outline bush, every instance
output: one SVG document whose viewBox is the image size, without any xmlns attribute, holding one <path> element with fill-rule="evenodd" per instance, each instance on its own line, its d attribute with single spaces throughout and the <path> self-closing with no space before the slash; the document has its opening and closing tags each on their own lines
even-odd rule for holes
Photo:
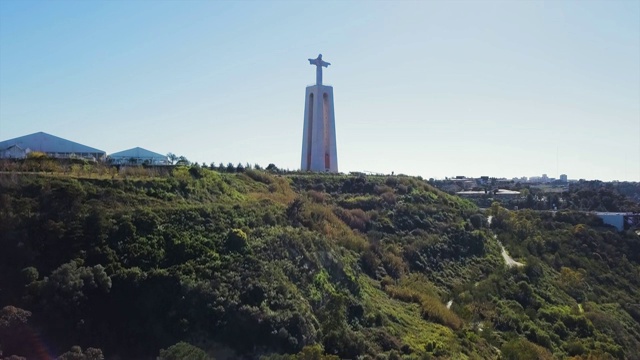
<svg viewBox="0 0 640 360">
<path fill-rule="evenodd" d="M 416 303 L 420 305 L 422 316 L 426 319 L 446 326 L 456 330 L 460 329 L 463 324 L 462 320 L 454 313 L 441 303 L 439 299 L 430 295 L 424 294 L 405 287 L 400 287 L 392 285 L 385 286 L 385 291 L 392 297 L 403 301 Z"/>
<path fill-rule="evenodd" d="M 427 319 L 441 324 L 451 328 L 451 329 L 458 330 L 462 327 L 463 323 L 461 319 L 444 305 L 440 300 L 432 297 L 424 297 L 421 303 L 422 315 Z"/>
<path fill-rule="evenodd" d="M 225 242 L 225 247 L 228 251 L 233 252 L 244 252 L 248 245 L 248 236 L 243 230 L 239 229 L 231 229 L 228 233 Z"/>
<path fill-rule="evenodd" d="M 160 350 L 158 360 L 214 360 L 213 358 L 208 356 L 203 350 L 188 343 L 184 342 L 180 342 L 166 349 Z"/>
<path fill-rule="evenodd" d="M 368 215 L 362 209 L 358 209 L 346 210 L 338 207 L 335 211 L 337 216 L 349 226 L 350 228 L 362 231 L 366 231 L 368 223 L 370 219 Z"/>
<path fill-rule="evenodd" d="M 329 197 L 326 193 L 314 190 L 309 190 L 307 193 L 309 197 L 313 202 L 322 204 L 326 202 L 327 201 Z"/>
<path fill-rule="evenodd" d="M 501 350 L 504 360 L 549 360 L 553 359 L 552 354 L 547 350 L 522 338 L 517 338 L 506 343 L 502 346 Z"/>
<path fill-rule="evenodd" d="M 479 229 L 487 226 L 487 222 L 486 218 L 483 215 L 479 214 L 475 214 L 470 217 L 470 222 L 474 228 L 475 229 Z"/>
<path fill-rule="evenodd" d="M 566 351 L 569 356 L 575 356 L 584 354 L 587 351 L 581 341 L 575 340 L 572 341 L 567 343 L 564 347 Z"/>
<path fill-rule="evenodd" d="M 100 349 L 93 348 L 89 348 L 83 352 L 80 346 L 73 346 L 70 351 L 66 352 L 56 359 L 59 360 L 104 360 L 104 355 Z"/>
</svg>

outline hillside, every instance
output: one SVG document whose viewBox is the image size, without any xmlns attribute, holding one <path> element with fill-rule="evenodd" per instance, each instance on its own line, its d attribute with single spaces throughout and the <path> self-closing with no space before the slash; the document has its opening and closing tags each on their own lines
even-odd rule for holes
<svg viewBox="0 0 640 360">
<path fill-rule="evenodd" d="M 486 214 L 467 201 L 438 191 L 417 177 L 282 174 L 253 170 L 228 174 L 197 167 L 179 167 L 167 174 L 122 174 L 94 172 L 0 174 L 0 358 L 16 355 L 32 359 L 98 359 L 213 358 L 320 359 L 341 358 L 544 359 L 574 357 L 585 359 L 640 359 L 640 238 L 633 232 L 619 233 L 590 216 L 575 212 L 510 212 L 495 204 Z M 498 241 L 524 266 L 506 267 Z"/>
</svg>

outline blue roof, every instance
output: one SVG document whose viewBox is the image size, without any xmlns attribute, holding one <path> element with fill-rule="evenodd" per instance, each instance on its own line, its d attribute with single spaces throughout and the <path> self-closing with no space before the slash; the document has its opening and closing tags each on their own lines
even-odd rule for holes
<svg viewBox="0 0 640 360">
<path fill-rule="evenodd" d="M 0 149 L 6 149 L 12 146 L 16 145 L 24 149 L 29 149 L 32 151 L 37 151 L 47 153 L 95 153 L 105 155 L 105 151 L 94 148 L 78 143 L 52 135 L 42 132 L 38 132 L 36 133 L 0 142 Z"/>
<path fill-rule="evenodd" d="M 113 159 L 128 159 L 133 158 L 146 159 L 150 159 L 166 161 L 168 156 L 161 154 L 139 147 L 134 148 L 110 154 L 109 157 Z"/>
</svg>

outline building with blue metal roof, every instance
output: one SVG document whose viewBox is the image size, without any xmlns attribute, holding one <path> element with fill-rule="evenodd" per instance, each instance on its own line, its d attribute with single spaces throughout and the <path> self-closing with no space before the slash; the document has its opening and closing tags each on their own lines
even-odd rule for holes
<svg viewBox="0 0 640 360">
<path fill-rule="evenodd" d="M 114 153 L 113 153 L 108 156 L 109 161 L 113 164 L 128 164 L 132 165 L 137 164 L 162 165 L 166 165 L 170 164 L 167 156 L 139 147 L 134 148 Z"/>
<path fill-rule="evenodd" d="M 104 160 L 106 157 L 106 152 L 92 147 L 42 132 L 38 132 L 33 134 L 23 136 L 12 139 L 6 140 L 0 142 L 0 158 L 24 158 L 28 153 L 36 151 L 44 153 L 51 157 L 58 158 L 79 158 L 99 160 Z"/>
</svg>

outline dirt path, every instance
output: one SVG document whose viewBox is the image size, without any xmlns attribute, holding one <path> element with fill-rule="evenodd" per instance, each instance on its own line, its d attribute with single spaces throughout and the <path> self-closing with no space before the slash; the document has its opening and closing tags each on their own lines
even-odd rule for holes
<svg viewBox="0 0 640 360">
<path fill-rule="evenodd" d="M 498 239 L 497 241 L 497 235 L 494 235 L 494 238 L 498 243 L 501 249 L 501 254 L 505 262 L 508 267 L 520 267 L 524 266 L 524 264 L 516 261 L 510 256 L 504 247 Z"/>
<path fill-rule="evenodd" d="M 494 238 L 498 243 L 501 249 L 501 254 L 505 262 L 508 267 L 520 267 L 524 266 L 524 264 L 516 261 L 510 256 L 504 247 L 501 243 L 497 238 L 497 235 L 494 235 Z M 488 216 L 487 221 L 488 222 L 490 226 L 492 221 L 493 216 Z"/>
</svg>

